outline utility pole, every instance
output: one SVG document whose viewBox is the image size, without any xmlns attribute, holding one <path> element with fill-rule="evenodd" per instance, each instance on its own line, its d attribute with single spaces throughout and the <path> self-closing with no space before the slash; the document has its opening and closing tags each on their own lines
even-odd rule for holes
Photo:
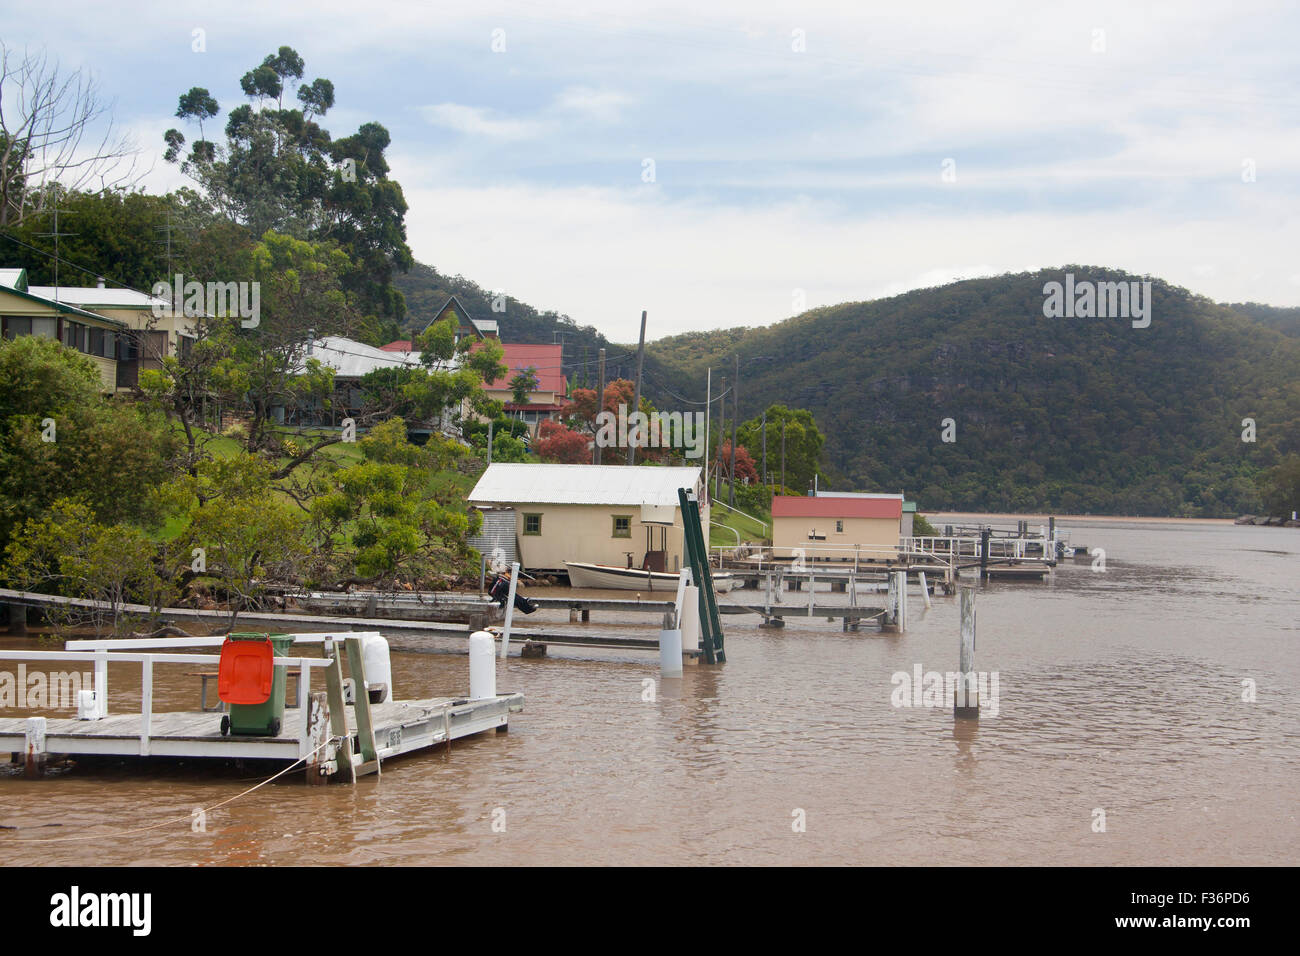
<svg viewBox="0 0 1300 956">
<path fill-rule="evenodd" d="M 726 434 L 725 421 L 725 399 L 727 392 L 727 381 L 724 375 L 721 381 L 721 388 L 719 398 L 719 430 L 718 449 L 719 453 L 715 462 L 715 500 L 720 500 L 720 488 L 724 465 L 721 451 L 723 438 Z"/>
<path fill-rule="evenodd" d="M 54 241 L 54 280 L 55 298 L 57 301 L 59 294 L 59 286 L 60 238 L 76 236 L 80 234 L 63 233 L 59 232 L 59 218 L 58 197 L 56 192 L 53 210 L 53 232 L 46 234 L 37 234 L 43 237 L 52 237 Z"/>
<path fill-rule="evenodd" d="M 639 410 L 639 404 L 641 393 L 646 327 L 646 311 L 643 309 L 641 317 L 640 335 L 635 379 L 633 408 L 629 411 L 629 416 Z M 629 440 L 627 464 L 632 466 L 635 462 L 635 455 L 636 447 L 635 443 Z"/>
<path fill-rule="evenodd" d="M 599 368 L 599 389 L 596 399 L 596 413 L 598 417 L 604 409 L 603 404 L 606 384 L 606 371 L 605 366 L 606 350 L 602 346 L 599 350 L 598 364 Z M 598 440 L 594 440 L 594 464 L 598 465 L 602 464 L 602 449 Z M 599 427 L 597 424 L 597 438 L 599 431 Z"/>
<path fill-rule="evenodd" d="M 785 440 L 786 422 L 783 418 L 782 424 L 781 437 L 781 484 L 783 489 L 786 484 L 786 454 L 785 450 L 786 446 Z"/>
<path fill-rule="evenodd" d="M 706 385 L 706 429 L 705 440 L 704 487 L 707 495 L 708 484 L 709 458 L 711 453 L 710 438 L 711 408 L 712 403 L 711 394 L 711 367 L 707 370 Z"/>
<path fill-rule="evenodd" d="M 768 476 L 766 454 L 767 456 L 766 437 L 766 411 L 764 410 L 762 414 L 762 422 L 761 426 L 762 440 L 762 481 L 765 488 L 768 484 Z"/>
<path fill-rule="evenodd" d="M 736 432 L 739 413 L 738 401 L 739 387 L 739 357 L 737 352 L 733 357 L 735 381 L 733 385 L 733 418 L 731 428 L 730 484 L 729 497 L 729 507 L 734 508 L 736 476 L 737 439 Z"/>
</svg>

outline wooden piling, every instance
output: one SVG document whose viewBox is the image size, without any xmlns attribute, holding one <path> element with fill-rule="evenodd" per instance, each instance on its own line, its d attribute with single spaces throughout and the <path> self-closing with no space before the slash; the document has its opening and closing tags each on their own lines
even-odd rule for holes
<svg viewBox="0 0 1300 956">
<path fill-rule="evenodd" d="M 326 745 L 330 735 L 330 711 L 327 691 L 318 691 L 311 694 L 307 719 L 307 738 L 306 777 L 308 785 L 323 785 L 328 783 L 329 778 L 325 771 L 327 764 L 333 756 Z"/>
<path fill-rule="evenodd" d="M 331 735 L 341 742 L 336 756 L 338 773 L 343 780 L 352 783 L 357 782 L 353 762 L 352 736 L 347 724 L 340 655 L 341 648 L 335 642 L 325 646 L 325 652 L 332 655 L 332 663 L 325 668 L 326 675 L 328 711 Z"/>
<path fill-rule="evenodd" d="M 975 589 L 970 586 L 961 586 L 960 591 L 960 642 L 958 680 L 954 698 L 954 719 L 979 719 L 978 689 L 973 687 L 974 663 L 973 658 L 975 647 L 976 632 Z"/>
<path fill-rule="evenodd" d="M 25 776 L 29 778 L 38 778 L 43 775 L 47 758 L 46 747 L 46 735 L 47 717 L 29 717 L 26 722 L 25 759 Z"/>
<path fill-rule="evenodd" d="M 363 763 L 358 769 L 362 773 L 372 771 L 379 775 L 381 771 L 371 714 L 370 697 L 365 675 L 364 656 L 359 638 L 351 637 L 344 639 L 350 670 L 356 685 L 354 712 L 357 723 L 357 735 Z"/>
</svg>

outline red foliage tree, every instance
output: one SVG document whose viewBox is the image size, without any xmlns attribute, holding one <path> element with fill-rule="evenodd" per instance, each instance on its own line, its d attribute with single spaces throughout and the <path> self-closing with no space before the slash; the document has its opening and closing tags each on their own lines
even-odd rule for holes
<svg viewBox="0 0 1300 956">
<path fill-rule="evenodd" d="M 760 481 L 757 467 L 752 457 L 745 446 L 737 444 L 735 466 L 737 484 L 756 484 Z M 731 465 L 731 442 L 728 440 L 719 447 L 717 460 L 717 464 L 722 470 L 724 476 L 729 476 Z"/>
<path fill-rule="evenodd" d="M 575 388 L 571 396 L 571 402 L 566 411 L 572 422 L 587 431 L 595 433 L 596 428 L 595 418 L 599 410 L 596 406 L 596 389 Z M 616 379 L 606 384 L 602 409 L 616 414 L 620 404 L 628 406 L 630 412 L 635 388 L 633 381 L 623 379 Z"/>
<path fill-rule="evenodd" d="M 592 453 L 589 446 L 590 440 L 587 436 L 558 422 L 548 420 L 541 422 L 535 449 L 537 454 L 543 461 L 569 464 L 586 464 L 592 461 Z"/>
</svg>

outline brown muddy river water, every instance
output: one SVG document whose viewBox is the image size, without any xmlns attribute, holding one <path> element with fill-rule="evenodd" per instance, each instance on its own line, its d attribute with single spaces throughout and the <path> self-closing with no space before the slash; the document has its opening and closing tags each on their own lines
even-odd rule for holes
<svg viewBox="0 0 1300 956">
<path fill-rule="evenodd" d="M 718 668 L 689 668 L 680 680 L 660 680 L 655 654 L 554 648 L 547 660 L 509 659 L 498 671 L 498 689 L 523 692 L 527 704 L 504 735 L 490 733 L 391 762 L 355 786 L 276 782 L 209 814 L 206 833 L 192 832 L 189 813 L 239 794 L 266 774 L 232 766 L 217 772 L 190 764 L 142 768 L 74 767 L 28 782 L 15 767 L 0 766 L 0 826 L 0 858 L 6 866 L 57 864 L 659 864 L 663 863 L 928 864 L 1296 864 L 1300 857 L 1300 531 L 1188 522 L 1064 522 L 1075 542 L 1107 550 L 1106 571 L 1066 560 L 1049 584 L 995 583 L 979 591 L 976 669 L 998 673 L 998 714 L 955 728 L 950 707 L 893 707 L 893 673 L 957 669 L 958 598 L 937 596 L 928 611 L 913 593 L 907 634 L 843 633 L 838 622 L 793 619 L 784 630 L 760 630 L 754 617 L 725 617 L 728 663 Z M 464 694 L 469 684 L 464 639 L 394 636 L 393 675 L 401 698 Z M 199 687 L 183 665 L 158 666 L 156 710 L 196 708 Z M 112 712 L 138 707 L 139 668 L 121 664 L 110 674 Z M 657 619 L 639 614 L 615 625 L 650 632 Z M 534 614 L 568 631 L 567 613 Z M 646 678 L 658 681 L 654 701 L 642 700 Z M 176 818 L 182 821 L 138 834 L 125 832 Z M 610 625 L 610 615 L 594 612 L 593 631 Z M 1256 700 L 1243 701 L 1243 681 L 1254 681 Z M 34 648 L 36 642 L 2 639 L 1 646 Z M 1105 832 L 1094 832 L 1097 810 L 1105 813 Z"/>
</svg>

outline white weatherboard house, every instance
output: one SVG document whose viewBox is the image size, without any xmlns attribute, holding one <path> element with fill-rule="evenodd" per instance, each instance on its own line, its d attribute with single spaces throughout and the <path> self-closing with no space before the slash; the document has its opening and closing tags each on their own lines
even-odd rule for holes
<svg viewBox="0 0 1300 956">
<path fill-rule="evenodd" d="M 707 529 L 709 514 L 699 467 L 495 463 L 489 465 L 467 500 L 485 511 L 485 523 L 499 526 L 507 514 L 512 514 L 517 557 L 524 569 L 564 571 L 566 560 L 674 572 L 682 566 L 685 550 L 678 489 L 694 490 L 701 501 L 701 518 Z M 505 547 L 507 559 L 514 557 Z"/>
</svg>

